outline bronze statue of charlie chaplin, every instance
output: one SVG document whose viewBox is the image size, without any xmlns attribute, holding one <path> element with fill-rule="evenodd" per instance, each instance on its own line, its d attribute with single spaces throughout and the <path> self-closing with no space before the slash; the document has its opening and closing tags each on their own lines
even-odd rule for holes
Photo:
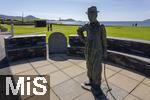
<svg viewBox="0 0 150 100">
<path fill-rule="evenodd" d="M 95 97 L 101 98 L 104 94 L 101 89 L 101 82 L 102 76 L 101 78 L 102 70 L 102 63 L 107 56 L 107 48 L 106 37 L 106 33 L 105 26 L 100 24 L 97 20 L 98 12 L 96 7 L 95 6 L 91 6 L 93 7 L 88 8 L 87 15 L 88 15 L 89 23 L 86 24 L 78 29 L 77 32 L 80 38 L 85 44 L 85 54 L 87 70 L 87 75 L 89 79 L 89 82 L 86 82 L 81 86 L 85 88 L 88 86 L 91 86 L 91 90 Z M 83 33 L 85 30 L 87 33 L 87 37 L 86 39 Z"/>
</svg>

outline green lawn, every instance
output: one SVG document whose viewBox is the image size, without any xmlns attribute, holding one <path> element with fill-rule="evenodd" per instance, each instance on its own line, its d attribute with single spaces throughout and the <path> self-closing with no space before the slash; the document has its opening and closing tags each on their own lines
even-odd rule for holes
<svg viewBox="0 0 150 100">
<path fill-rule="evenodd" d="M 146 40 L 150 40 L 150 27 L 138 27 L 122 26 L 108 26 L 110 27 L 106 27 L 107 35 L 113 37 L 119 37 L 128 38 L 137 39 Z M 47 32 L 47 28 L 36 28 L 33 26 L 14 26 L 15 35 L 16 34 L 30 34 L 35 33 L 46 34 L 48 36 L 51 34 L 49 33 L 56 32 L 61 32 L 65 34 L 67 36 L 69 36 L 71 34 L 76 34 L 76 29 L 77 31 L 78 26 L 71 26 L 57 25 L 53 25 L 53 31 L 49 32 Z M 8 25 L 3 25 L 6 27 L 9 29 L 10 29 L 10 26 Z"/>
<path fill-rule="evenodd" d="M 20 26 L 22 25 L 18 26 L 20 25 L 15 25 L 14 28 L 14 32 L 16 35 L 25 34 L 30 34 L 37 33 L 41 33 L 45 34 L 45 33 L 47 30 L 46 26 L 45 28 L 41 27 L 43 28 L 36 28 L 33 26 Z M 8 31 L 10 31 L 10 25 L 4 25 L 7 29 L 8 27 Z"/>
<path fill-rule="evenodd" d="M 129 38 L 136 39 L 146 40 L 150 40 L 150 27 L 138 27 L 124 26 L 113 26 L 105 28 L 107 29 L 108 36 L 119 37 Z"/>
</svg>

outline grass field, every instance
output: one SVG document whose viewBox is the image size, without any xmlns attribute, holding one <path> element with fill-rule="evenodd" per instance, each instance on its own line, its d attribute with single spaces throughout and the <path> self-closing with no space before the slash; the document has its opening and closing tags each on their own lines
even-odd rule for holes
<svg viewBox="0 0 150 100">
<path fill-rule="evenodd" d="M 135 39 L 146 40 L 150 40 L 150 27 L 139 27 L 123 26 L 108 26 L 107 28 L 106 26 L 107 36 L 116 37 L 130 38 Z M 16 35 L 25 34 L 31 34 L 35 33 L 46 34 L 47 36 L 47 37 L 53 32 L 60 32 L 64 33 L 67 37 L 71 34 L 76 34 L 76 30 L 78 29 L 78 26 L 71 26 L 57 25 L 53 25 L 53 31 L 47 32 L 47 28 L 46 27 L 44 28 L 36 28 L 33 26 L 14 26 L 14 31 Z M 9 29 L 10 29 L 10 25 L 3 25 L 6 27 Z"/>
</svg>

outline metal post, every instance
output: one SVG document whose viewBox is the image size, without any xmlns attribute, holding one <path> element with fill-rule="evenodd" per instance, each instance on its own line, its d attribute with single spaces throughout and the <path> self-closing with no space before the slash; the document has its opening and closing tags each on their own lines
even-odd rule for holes
<svg viewBox="0 0 150 100">
<path fill-rule="evenodd" d="M 10 32 L 13 38 L 14 34 L 14 27 L 13 20 L 11 20 L 11 27 Z"/>
</svg>

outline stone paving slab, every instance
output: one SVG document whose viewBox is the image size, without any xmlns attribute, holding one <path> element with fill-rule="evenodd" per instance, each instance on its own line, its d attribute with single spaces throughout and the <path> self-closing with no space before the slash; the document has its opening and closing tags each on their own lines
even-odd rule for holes
<svg viewBox="0 0 150 100">
<path fill-rule="evenodd" d="M 145 77 L 139 74 L 126 70 L 123 70 L 119 73 L 125 75 L 136 80 L 142 82 L 140 81 L 144 80 Z"/>
<path fill-rule="evenodd" d="M 57 69 L 54 65 L 50 64 L 51 65 L 47 65 L 40 67 L 36 68 L 37 72 L 41 75 L 45 75 L 53 72 L 58 71 L 58 67 Z"/>
<path fill-rule="evenodd" d="M 85 70 L 75 65 L 74 66 L 61 70 L 68 75 L 73 78 L 74 77 L 84 72 L 85 72 Z"/>
<path fill-rule="evenodd" d="M 78 97 L 73 100 L 95 100 L 95 99 L 92 93 L 91 92 L 87 92 Z"/>
<path fill-rule="evenodd" d="M 113 95 L 116 99 L 117 100 L 123 100 L 128 94 L 128 92 L 117 86 L 110 83 L 109 84 L 109 85 L 112 90 L 113 91 L 111 91 Z M 108 89 L 105 82 L 103 82 L 102 86 L 101 86 L 103 90 L 105 93 L 106 95 L 106 92 Z M 107 95 L 108 100 L 109 99 L 110 100 L 114 100 L 110 94 L 109 92 Z"/>
<path fill-rule="evenodd" d="M 51 88 L 50 93 L 50 100 L 61 100 L 57 97 L 59 96 L 56 96 L 56 95 L 52 90 Z"/>
<path fill-rule="evenodd" d="M 25 63 L 23 64 L 13 65 L 9 67 L 9 71 L 10 70 L 12 74 L 16 74 L 30 70 L 32 70 L 33 69 L 31 65 L 29 63 Z M 7 66 L 7 68 L 8 68 L 8 67 Z"/>
<path fill-rule="evenodd" d="M 9 68 L 9 67 L 5 68 L 0 69 L 0 75 L 13 75 L 10 69 Z"/>
<path fill-rule="evenodd" d="M 140 99 L 130 94 L 123 100 L 140 100 Z"/>
<path fill-rule="evenodd" d="M 146 79 L 142 82 L 145 84 L 149 86 L 150 86 L 150 78 L 144 78 Z"/>
<path fill-rule="evenodd" d="M 29 60 L 29 61 L 34 68 L 35 66 L 35 68 L 47 65 L 51 64 L 49 61 L 45 60 L 40 60 L 40 57 L 39 59 L 35 59 Z"/>
<path fill-rule="evenodd" d="M 71 58 L 71 56 L 61 55 L 52 55 L 49 60 L 40 59 L 40 58 L 28 60 L 29 61 L 22 61 L 9 64 L 12 66 L 6 68 L 0 69 L 0 75 L 6 75 L 10 74 L 17 75 L 41 75 L 45 74 L 50 75 L 50 84 L 49 84 L 51 88 L 50 93 L 51 91 L 50 96 L 51 100 L 73 100 L 71 99 L 78 100 L 94 100 L 93 94 L 89 92 L 82 89 L 80 85 L 82 83 L 85 81 L 88 81 L 87 75 L 86 64 L 85 60 L 75 57 Z M 106 76 L 108 80 L 109 84 L 112 89 L 113 96 L 114 95 L 117 99 L 118 100 L 150 100 L 149 94 L 150 92 L 150 79 L 137 73 L 132 72 L 127 70 L 128 69 L 119 68 L 109 64 L 110 65 L 106 65 Z M 104 69 L 102 73 L 103 83 L 102 87 L 104 91 L 105 93 L 107 89 L 106 84 L 104 78 Z M 37 99 L 38 98 L 34 97 L 34 96 L 27 99 L 32 100 Z M 113 100 L 109 93 L 108 96 L 109 100 Z"/>
<path fill-rule="evenodd" d="M 86 81 L 88 82 L 89 80 L 87 76 L 87 72 L 85 72 L 81 74 L 75 77 L 74 76 L 74 80 L 81 84 L 82 83 Z"/>
<path fill-rule="evenodd" d="M 15 74 L 18 75 L 38 75 L 38 73 L 33 69 L 31 70 L 29 70 L 21 73 Z"/>
<path fill-rule="evenodd" d="M 131 92 L 140 82 L 137 81 L 132 79 L 120 74 L 117 74 L 113 76 L 109 79 L 108 80 L 109 82 L 127 91 L 127 92 Z"/>
<path fill-rule="evenodd" d="M 59 69 L 63 69 L 74 65 L 74 64 L 68 61 L 60 61 L 62 62 L 54 63 L 54 65 L 56 65 Z"/>
<path fill-rule="evenodd" d="M 140 98 L 141 99 L 146 100 L 150 100 L 150 87 L 146 85 L 142 84 L 141 84 L 132 92 L 131 93 L 131 94 L 136 96 Z"/>
<path fill-rule="evenodd" d="M 129 93 L 116 86 L 111 84 L 112 83 L 109 83 L 111 88 L 112 88 L 112 92 L 116 99 L 119 100 L 123 100 L 128 94 Z M 95 100 L 93 94 L 90 92 L 86 91 L 85 93 L 74 99 L 77 100 Z M 111 96 L 110 94 L 106 94 L 107 89 L 108 90 L 106 85 L 104 82 L 101 87 L 102 87 L 103 91 L 107 96 L 108 100 L 114 100 Z"/>
<path fill-rule="evenodd" d="M 109 64 L 107 64 L 106 68 L 110 69 L 116 72 L 118 72 L 122 70 L 123 70 L 123 69 Z"/>
<path fill-rule="evenodd" d="M 85 69 L 87 69 L 86 65 L 86 61 L 84 61 L 78 64 L 77 65 Z"/>
<path fill-rule="evenodd" d="M 68 80 L 70 81 L 67 81 L 53 88 L 54 92 L 59 96 L 61 100 L 71 100 L 80 95 L 86 92 L 86 91 L 81 88 L 80 84 L 73 80 Z"/>
<path fill-rule="evenodd" d="M 57 72 L 50 74 L 50 86 L 53 87 L 61 83 L 70 79 L 70 77 L 63 73 L 64 72 L 58 71 Z"/>
<path fill-rule="evenodd" d="M 109 78 L 116 74 L 117 72 L 114 71 L 106 68 L 106 78 Z M 104 69 L 103 67 L 102 76 L 103 81 L 105 79 L 104 76 Z"/>
</svg>

